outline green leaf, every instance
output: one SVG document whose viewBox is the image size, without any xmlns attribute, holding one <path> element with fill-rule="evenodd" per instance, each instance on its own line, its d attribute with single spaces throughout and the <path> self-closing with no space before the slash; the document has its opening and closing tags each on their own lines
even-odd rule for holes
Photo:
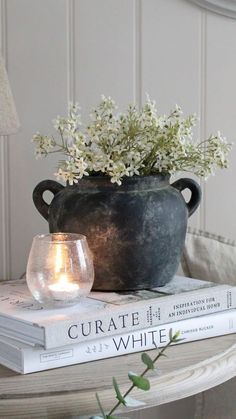
<svg viewBox="0 0 236 419">
<path fill-rule="evenodd" d="M 160 357 L 164 357 L 168 358 L 168 356 L 164 353 L 163 352 L 161 353 L 160 351 Z"/>
<path fill-rule="evenodd" d="M 165 352 L 159 351 L 159 349 L 155 342 L 154 343 L 154 344 L 157 350 L 159 356 L 169 357 L 164 353 Z"/>
<path fill-rule="evenodd" d="M 179 331 L 175 332 L 176 333 L 172 336 L 172 340 L 175 342 L 177 342 L 178 339 L 180 335 L 180 331 Z"/>
<path fill-rule="evenodd" d="M 169 331 L 169 337 L 170 341 L 175 342 L 179 341 L 180 331 L 176 331 L 173 335 L 173 331 L 172 327 Z"/>
<path fill-rule="evenodd" d="M 143 377 L 131 372 L 129 372 L 128 375 L 129 378 L 133 384 L 133 385 L 142 390 L 147 391 L 150 389 L 150 384 L 149 380 Z"/>
<path fill-rule="evenodd" d="M 137 407 L 146 405 L 146 403 L 142 401 L 137 400 L 129 396 L 128 395 L 125 399 L 126 406 L 129 407 Z"/>
<path fill-rule="evenodd" d="M 96 397 L 98 405 L 102 414 L 102 416 L 104 419 L 108 418 L 107 417 L 102 406 L 101 402 L 99 398 L 98 393 L 96 393 Z"/>
<path fill-rule="evenodd" d="M 115 390 L 116 394 L 116 399 L 117 397 L 118 401 L 124 405 L 126 405 L 125 400 L 122 395 L 119 389 L 119 387 L 115 378 L 113 376 L 113 386 Z"/>
<path fill-rule="evenodd" d="M 141 358 L 143 362 L 149 369 L 154 370 L 155 368 L 154 364 L 152 360 L 148 354 L 146 353 L 142 353 Z"/>
</svg>

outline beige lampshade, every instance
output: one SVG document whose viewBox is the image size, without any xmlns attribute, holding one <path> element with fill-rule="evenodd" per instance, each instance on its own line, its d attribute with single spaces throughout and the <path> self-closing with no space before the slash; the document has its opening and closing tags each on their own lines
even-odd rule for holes
<svg viewBox="0 0 236 419">
<path fill-rule="evenodd" d="M 12 95 L 8 78 L 3 59 L 0 54 L 0 135 L 7 135 L 12 134 L 17 132 L 20 126 L 18 117 L 15 106 L 13 97 Z"/>
</svg>

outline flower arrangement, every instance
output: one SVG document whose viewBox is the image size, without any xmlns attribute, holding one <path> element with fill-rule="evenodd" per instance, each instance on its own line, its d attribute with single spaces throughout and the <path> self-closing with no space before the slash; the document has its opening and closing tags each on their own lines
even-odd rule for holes
<svg viewBox="0 0 236 419">
<path fill-rule="evenodd" d="M 179 171 L 187 171 L 206 178 L 209 174 L 213 174 L 216 168 L 226 168 L 228 164 L 227 155 L 232 146 L 218 133 L 199 143 L 193 142 L 193 129 L 197 119 L 194 114 L 183 118 L 181 109 L 178 105 L 169 115 L 158 115 L 155 102 L 148 99 L 140 111 L 134 105 L 130 105 L 125 113 L 115 113 L 116 108 L 115 103 L 111 98 L 102 96 L 100 104 L 91 112 L 89 125 L 83 128 L 78 105 L 71 105 L 67 118 L 58 117 L 54 122 L 54 126 L 59 135 L 59 140 L 52 136 L 47 136 L 37 133 L 32 137 L 36 147 L 36 156 L 46 155 L 57 152 L 64 154 L 65 159 L 59 162 L 57 176 L 72 185 L 84 176 L 97 174 L 110 176 L 111 182 L 121 185 L 123 178 L 129 176 L 145 176 L 159 174 L 172 174 Z"/>
</svg>

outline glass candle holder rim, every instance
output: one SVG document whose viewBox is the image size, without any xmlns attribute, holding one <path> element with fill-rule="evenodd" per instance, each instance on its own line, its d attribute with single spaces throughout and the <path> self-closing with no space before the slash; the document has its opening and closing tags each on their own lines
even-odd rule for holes
<svg viewBox="0 0 236 419">
<path fill-rule="evenodd" d="M 86 236 L 78 233 L 74 233 L 56 232 L 58 233 L 53 233 L 39 234 L 34 237 L 34 240 L 41 240 L 50 243 L 52 238 L 58 236 L 66 237 L 67 236 L 72 237 L 67 240 L 59 239 L 55 240 L 56 243 L 69 243 L 79 241 L 87 241 L 87 240 Z"/>
<path fill-rule="evenodd" d="M 34 237 L 28 260 L 26 272 L 26 281 L 29 289 L 34 298 L 45 308 L 57 308 L 69 306 L 77 304 L 82 297 L 86 297 L 92 288 L 94 277 L 93 258 L 87 242 L 86 236 L 75 233 L 59 233 L 54 233 L 40 234 Z M 55 240 L 52 239 L 55 235 Z"/>
</svg>

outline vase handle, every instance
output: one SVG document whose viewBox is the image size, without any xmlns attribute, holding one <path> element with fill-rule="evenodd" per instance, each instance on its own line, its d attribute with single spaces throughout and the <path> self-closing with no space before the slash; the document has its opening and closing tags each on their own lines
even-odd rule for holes
<svg viewBox="0 0 236 419">
<path fill-rule="evenodd" d="M 191 192 L 191 197 L 188 203 L 186 203 L 188 210 L 188 216 L 190 217 L 195 211 L 198 207 L 200 203 L 201 197 L 201 189 L 197 182 L 192 179 L 188 178 L 181 178 L 170 185 L 179 191 L 181 192 L 185 189 L 189 189 Z"/>
<path fill-rule="evenodd" d="M 55 196 L 55 195 L 63 189 L 64 189 L 64 186 L 57 182 L 52 180 L 46 180 L 42 181 L 34 188 L 33 193 L 33 201 L 35 206 L 41 215 L 48 221 L 49 217 L 49 211 L 50 205 L 46 203 L 43 197 L 44 192 L 49 191 Z"/>
</svg>

